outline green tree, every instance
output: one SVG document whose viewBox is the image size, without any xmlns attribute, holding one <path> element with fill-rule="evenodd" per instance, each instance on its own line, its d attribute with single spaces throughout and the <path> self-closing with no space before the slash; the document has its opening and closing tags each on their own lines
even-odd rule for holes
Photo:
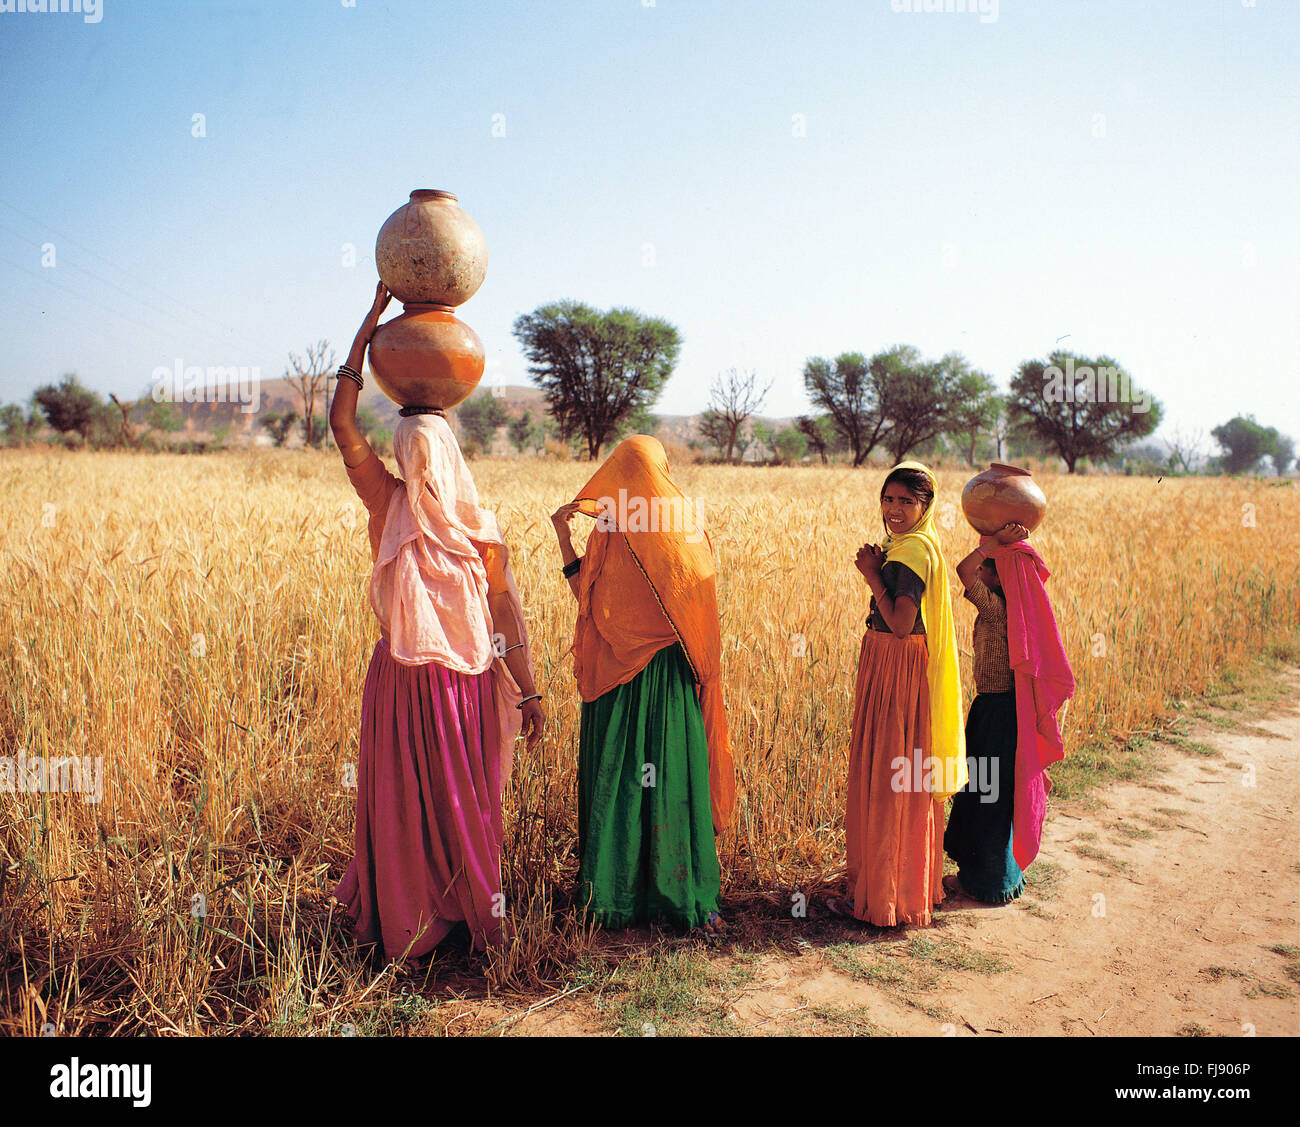
<svg viewBox="0 0 1300 1127">
<path fill-rule="evenodd" d="M 660 425 L 659 417 L 644 406 L 639 406 L 620 421 L 615 428 L 614 438 L 620 441 L 633 434 L 640 434 L 653 435 Z"/>
<path fill-rule="evenodd" d="M 319 415 L 313 415 L 309 425 L 305 421 L 302 426 L 305 447 L 320 449 L 324 447 L 325 437 L 329 430 L 325 416 Z"/>
<path fill-rule="evenodd" d="M 1105 356 L 1094 359 L 1083 358 L 1058 350 L 1046 359 L 1024 361 L 1011 383 L 1010 408 L 1017 431 L 1032 435 L 1063 458 L 1070 473 L 1074 473 L 1080 458 L 1108 458 L 1122 442 L 1149 436 L 1159 425 L 1163 407 L 1154 397 L 1136 387 L 1128 373 L 1114 360 Z"/>
<path fill-rule="evenodd" d="M 497 396 L 487 390 L 483 390 L 456 408 L 457 417 L 466 436 L 476 450 L 489 451 L 497 429 L 508 421 L 508 415 L 503 398 Z"/>
<path fill-rule="evenodd" d="M 508 431 L 509 437 L 517 452 L 521 454 L 532 445 L 535 434 L 535 425 L 530 411 L 525 410 L 522 415 L 510 423 Z"/>
<path fill-rule="evenodd" d="M 363 437 L 368 437 L 381 426 L 381 418 L 374 408 L 367 406 L 359 406 L 355 413 L 355 424 Z"/>
<path fill-rule="evenodd" d="M 988 374 L 970 369 L 963 358 L 957 357 L 950 393 L 951 401 L 947 433 L 954 438 L 960 437 L 967 443 L 967 464 L 975 467 L 979 436 L 986 432 L 995 435 L 1001 404 L 994 381 Z"/>
<path fill-rule="evenodd" d="M 807 441 L 807 446 L 818 454 L 822 463 L 826 465 L 828 453 L 835 451 L 840 444 L 840 437 L 831 418 L 825 415 L 816 416 L 800 416 L 795 424 Z"/>
<path fill-rule="evenodd" d="M 158 401 L 150 398 L 145 409 L 145 423 L 150 429 L 165 433 L 172 433 L 180 429 L 184 423 L 181 412 L 174 402 L 167 400 Z"/>
<path fill-rule="evenodd" d="M 953 353 L 938 362 L 926 362 L 913 346 L 899 345 L 872 356 L 869 366 L 886 429 L 882 437 L 896 463 L 902 461 L 911 450 L 941 434 L 950 424 L 950 412 L 953 399 L 952 383 L 956 366 L 964 362 Z"/>
<path fill-rule="evenodd" d="M 7 404 L 0 408 L 0 433 L 5 445 L 15 445 L 29 440 L 41 424 L 34 412 L 25 412 L 19 404 Z"/>
<path fill-rule="evenodd" d="M 774 428 L 760 419 L 752 422 L 750 428 L 751 444 L 756 449 L 759 461 L 766 461 L 773 456 L 774 451 L 773 442 L 775 435 Z"/>
<path fill-rule="evenodd" d="M 664 320 L 644 316 L 631 309 L 616 308 L 604 313 L 576 301 L 561 301 L 546 305 L 516 319 L 513 332 L 523 347 L 531 375 L 542 390 L 563 439 L 582 436 L 589 458 L 595 460 L 602 445 L 617 433 L 619 423 L 638 410 L 652 407 L 676 364 L 681 342 L 677 329 Z"/>
<path fill-rule="evenodd" d="M 796 427 L 792 426 L 783 428 L 775 433 L 772 437 L 771 442 L 777 460 L 784 464 L 795 463 L 801 461 L 807 450 L 809 438 Z"/>
<path fill-rule="evenodd" d="M 276 447 L 283 447 L 291 429 L 298 418 L 297 412 L 292 410 L 286 410 L 282 412 L 272 410 L 263 413 L 259 420 L 271 436 Z"/>
<path fill-rule="evenodd" d="M 832 361 L 817 357 L 811 358 L 806 362 L 803 374 L 805 388 L 815 407 L 827 415 L 851 452 L 854 466 L 859 466 L 868 457 L 887 427 L 879 397 L 877 385 L 865 357 L 859 353 L 843 353 Z"/>
<path fill-rule="evenodd" d="M 1211 436 L 1225 452 L 1220 464 L 1225 472 L 1233 474 L 1255 470 L 1261 459 L 1274 453 L 1279 437 L 1275 429 L 1264 427 L 1257 423 L 1253 415 L 1235 417 L 1211 431 Z"/>
<path fill-rule="evenodd" d="M 44 413 L 47 423 L 55 430 L 64 434 L 72 432 L 79 434 L 85 441 L 89 442 L 96 423 L 100 417 L 103 404 L 98 395 L 81 385 L 75 373 L 66 373 L 58 385 L 50 384 L 39 387 L 33 395 L 33 401 Z"/>
<path fill-rule="evenodd" d="M 1290 463 L 1294 460 L 1295 454 L 1294 442 L 1289 436 L 1282 434 L 1277 437 L 1273 449 L 1270 454 L 1276 473 L 1280 476 L 1285 474 Z"/>
</svg>

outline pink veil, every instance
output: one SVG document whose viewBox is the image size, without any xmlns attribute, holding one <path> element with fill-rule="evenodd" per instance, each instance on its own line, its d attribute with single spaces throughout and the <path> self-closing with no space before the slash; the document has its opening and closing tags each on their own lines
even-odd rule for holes
<svg viewBox="0 0 1300 1127">
<path fill-rule="evenodd" d="M 500 553 L 509 599 L 497 611 L 514 617 L 519 639 L 527 642 L 525 622 L 506 547 L 495 514 L 479 506 L 477 490 L 453 432 L 443 417 L 426 413 L 402 418 L 394 433 L 394 451 L 405 485 L 392 494 L 369 586 L 369 603 L 388 636 L 392 656 L 404 665 L 437 662 L 461 673 L 476 674 L 492 669 L 498 717 L 503 788 L 510 774 L 514 742 L 521 728 L 520 691 L 502 658 L 501 622 L 494 623 L 489 601 L 487 568 L 478 546 Z"/>
</svg>

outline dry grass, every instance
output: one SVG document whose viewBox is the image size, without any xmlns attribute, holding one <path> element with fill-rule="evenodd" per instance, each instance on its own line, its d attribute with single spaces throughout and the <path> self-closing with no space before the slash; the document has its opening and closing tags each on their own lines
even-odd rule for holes
<svg viewBox="0 0 1300 1127">
<path fill-rule="evenodd" d="M 335 456 L 275 450 L 199 457 L 3 451 L 0 460 L 6 518 L 0 536 L 0 756 L 103 756 L 103 801 L 67 794 L 0 793 L 0 936 L 7 962 L 0 988 L 0 1031 L 33 1035 L 48 1021 L 61 1033 L 336 1032 L 347 1022 L 361 1031 L 394 1027 L 394 970 L 379 974 L 355 953 L 327 896 L 351 855 L 354 796 L 344 772 L 356 760 L 361 684 L 377 632 L 364 595 L 369 566 L 362 511 Z M 682 466 L 678 483 L 705 505 L 719 562 L 728 697 L 741 801 L 736 829 L 721 845 L 725 898 L 732 904 L 829 881 L 842 862 L 842 795 L 852 683 L 867 594 L 851 563 L 858 544 L 879 535 L 879 470 Z M 1063 780 L 1110 768 L 1108 747 L 1162 724 L 1171 692 L 1189 698 L 1257 654 L 1289 648 L 1300 614 L 1300 490 L 1267 482 L 1046 477 L 1052 515 L 1035 541 L 1055 574 L 1050 588 L 1080 687 L 1063 723 L 1073 756 Z M 574 614 L 547 517 L 590 473 L 584 464 L 482 460 L 473 467 L 483 498 L 498 510 L 511 545 L 551 724 L 537 755 L 519 754 L 507 801 L 506 889 L 519 938 L 488 962 L 453 954 L 434 965 L 442 993 L 468 1002 L 434 1007 L 406 1028 L 447 1029 L 485 997 L 558 990 L 593 941 L 563 905 L 575 869 L 577 702 L 567 651 Z M 954 507 L 944 543 L 953 564 L 975 541 Z M 940 502 L 956 502 L 966 472 L 942 472 Z M 958 636 L 968 651 L 971 611 L 959 599 Z M 1254 505 L 1255 527 L 1242 527 L 1245 504 Z"/>
</svg>

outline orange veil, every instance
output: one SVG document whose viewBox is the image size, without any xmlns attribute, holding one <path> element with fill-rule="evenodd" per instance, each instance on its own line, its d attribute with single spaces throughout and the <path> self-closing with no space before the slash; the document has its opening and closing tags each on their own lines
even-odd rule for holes
<svg viewBox="0 0 1300 1127">
<path fill-rule="evenodd" d="M 735 781 L 721 681 L 721 645 L 714 562 L 710 543 L 695 506 L 669 478 L 665 448 L 651 436 L 633 435 L 621 443 L 574 498 L 585 515 L 599 517 L 580 570 L 579 607 L 573 651 L 580 696 L 587 702 L 634 678 L 673 635 L 681 644 L 696 679 L 708 746 L 711 807 L 715 830 L 730 826 L 735 806 Z M 655 624 L 665 619 L 672 632 L 655 637 Z M 600 575 L 629 581 L 596 583 Z M 634 581 L 637 571 L 648 581 L 644 585 Z"/>
</svg>

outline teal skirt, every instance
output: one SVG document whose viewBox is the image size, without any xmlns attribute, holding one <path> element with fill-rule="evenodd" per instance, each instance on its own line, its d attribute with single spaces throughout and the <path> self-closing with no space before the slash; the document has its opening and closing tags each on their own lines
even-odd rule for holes
<svg viewBox="0 0 1300 1127">
<path fill-rule="evenodd" d="M 1002 904 L 1019 897 L 1024 889 L 1023 875 L 1013 856 L 1012 838 L 1017 732 L 1015 692 L 977 694 L 971 706 L 965 730 L 971 782 L 954 796 L 944 839 L 944 849 L 959 865 L 958 882 L 971 895 L 987 903 Z"/>
<path fill-rule="evenodd" d="M 660 650 L 634 679 L 581 706 L 578 803 L 580 868 L 576 902 L 604 927 L 620 928 L 660 919 L 684 928 L 700 927 L 718 907 L 720 875 L 711 816 L 708 752 L 704 724 L 691 668 L 679 643 Z"/>
</svg>

